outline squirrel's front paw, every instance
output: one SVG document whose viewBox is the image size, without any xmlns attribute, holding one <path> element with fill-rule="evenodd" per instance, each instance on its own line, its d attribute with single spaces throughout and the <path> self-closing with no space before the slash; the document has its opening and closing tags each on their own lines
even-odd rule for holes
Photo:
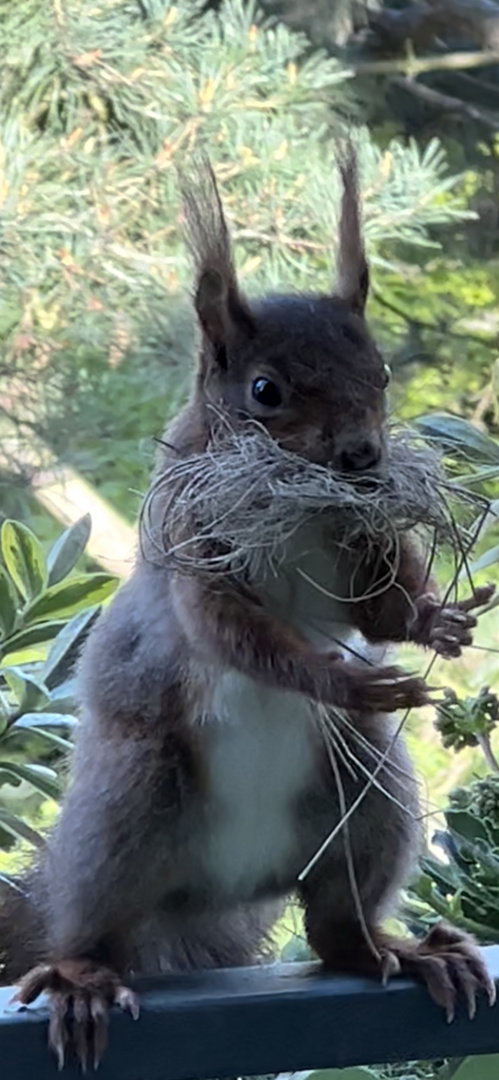
<svg viewBox="0 0 499 1080">
<path fill-rule="evenodd" d="M 117 975 L 110 969 L 96 964 L 89 960 L 69 959 L 52 965 L 46 964 L 33 968 L 21 981 L 17 992 L 12 1000 L 22 1005 L 29 1005 L 42 993 L 47 993 L 49 997 L 50 1020 L 49 1025 L 49 1045 L 56 1055 L 59 1069 L 63 1069 L 66 1047 L 71 1043 L 84 1072 L 90 1057 L 96 1069 L 107 1045 L 107 1031 L 109 1010 L 115 1004 L 130 1012 L 134 1019 L 138 1019 L 139 1011 L 138 1000 L 132 991 L 122 985 Z"/>
<path fill-rule="evenodd" d="M 400 667 L 387 667 L 363 669 L 355 672 L 351 696 L 352 708 L 357 711 L 384 712 L 393 712 L 398 710 L 424 706 L 430 703 L 429 691 L 424 678 L 406 674 Z"/>
<path fill-rule="evenodd" d="M 470 614 L 473 610 L 482 606 L 490 600 L 496 590 L 494 585 L 480 587 L 475 589 L 474 595 L 464 600 L 439 606 L 432 597 L 423 598 L 422 614 L 424 622 L 424 631 L 422 635 L 422 643 L 432 648 L 441 656 L 445 658 L 454 658 L 460 656 L 463 647 L 471 645 L 473 640 L 472 630 L 477 624 L 477 619 L 475 615 Z"/>
</svg>

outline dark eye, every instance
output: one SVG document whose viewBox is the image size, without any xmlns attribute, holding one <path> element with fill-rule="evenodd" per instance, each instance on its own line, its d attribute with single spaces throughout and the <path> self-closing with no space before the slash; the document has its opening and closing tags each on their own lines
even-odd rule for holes
<svg viewBox="0 0 499 1080">
<path fill-rule="evenodd" d="M 272 381 L 265 377 L 258 377 L 253 381 L 252 388 L 252 395 L 255 401 L 263 406 L 271 408 L 276 408 L 280 406 L 282 402 L 282 396 L 279 387 Z"/>
</svg>

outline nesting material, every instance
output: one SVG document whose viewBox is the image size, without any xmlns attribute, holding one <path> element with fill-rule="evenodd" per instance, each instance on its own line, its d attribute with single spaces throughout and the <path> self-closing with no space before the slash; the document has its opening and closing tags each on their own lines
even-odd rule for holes
<svg viewBox="0 0 499 1080">
<path fill-rule="evenodd" d="M 206 451 L 172 463 L 158 473 L 145 500 L 141 518 L 141 544 L 144 557 L 157 564 L 168 565 L 184 574 L 216 576 L 234 575 L 248 581 L 258 581 L 277 570 L 284 559 L 288 542 L 300 527 L 319 514 L 335 543 L 345 548 L 375 547 L 396 558 L 401 533 L 409 531 L 424 534 L 432 547 L 448 543 L 460 556 L 464 546 L 469 546 L 469 526 L 476 517 L 476 501 L 451 482 L 444 472 L 440 454 L 406 431 L 391 431 L 387 446 L 387 462 L 382 475 L 356 478 L 336 472 L 282 449 L 261 424 L 250 421 L 235 428 L 225 417 L 218 417 Z"/>
</svg>

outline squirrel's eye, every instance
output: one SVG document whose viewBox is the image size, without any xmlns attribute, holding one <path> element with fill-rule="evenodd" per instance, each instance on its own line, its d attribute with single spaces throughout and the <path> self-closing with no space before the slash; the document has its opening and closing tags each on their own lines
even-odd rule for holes
<svg viewBox="0 0 499 1080">
<path fill-rule="evenodd" d="M 388 364 L 385 363 L 383 366 L 383 371 L 384 375 L 383 382 L 383 387 L 386 388 L 390 382 L 391 374 L 391 370 Z"/>
<path fill-rule="evenodd" d="M 253 381 L 252 388 L 252 395 L 255 401 L 263 406 L 271 408 L 276 408 L 280 406 L 282 402 L 282 396 L 279 387 L 269 379 L 265 377 L 258 377 Z"/>
</svg>

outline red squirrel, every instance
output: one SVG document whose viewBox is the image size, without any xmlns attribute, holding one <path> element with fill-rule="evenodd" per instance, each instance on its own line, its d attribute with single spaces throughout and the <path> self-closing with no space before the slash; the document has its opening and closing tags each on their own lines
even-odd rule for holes
<svg viewBox="0 0 499 1080">
<path fill-rule="evenodd" d="M 471 641 L 472 611 L 491 597 L 488 586 L 464 602 L 440 605 L 424 560 L 405 534 L 400 536 L 399 568 L 391 586 L 364 597 L 361 573 L 352 580 L 349 558 L 312 525 L 313 544 L 329 568 L 331 585 L 343 589 L 343 600 L 321 605 L 335 645 L 318 643 L 313 627 L 318 595 L 304 577 L 293 591 L 280 590 L 281 577 L 266 592 L 229 576 L 211 581 L 138 554 L 134 571 L 90 634 L 79 665 L 81 721 L 63 809 L 40 864 L 4 905 L 2 920 L 6 978 L 20 981 L 16 1000 L 28 1005 L 44 990 L 50 996 L 50 1044 L 62 1065 L 70 1035 L 80 1061 L 99 1060 L 105 1046 L 107 1013 L 115 1002 L 137 1015 L 137 998 L 126 985 L 126 975 L 252 963 L 261 956 L 283 899 L 294 894 L 302 902 L 308 942 L 327 969 L 387 975 L 400 971 L 418 976 L 451 1018 L 457 995 L 464 994 L 471 1015 L 480 990 L 493 1002 L 494 990 L 475 943 L 464 932 L 439 924 L 424 940 L 397 939 L 381 926 L 416 863 L 421 840 L 417 785 L 402 739 L 393 740 L 395 711 L 428 703 L 426 682 L 395 667 L 354 657 L 342 646 L 355 630 L 370 648 L 408 640 L 454 657 Z M 337 283 L 331 294 L 271 296 L 250 303 L 239 290 L 227 226 L 213 174 L 206 176 L 201 196 L 192 187 L 184 198 L 196 266 L 194 303 L 201 332 L 197 370 L 189 402 L 166 433 L 157 469 L 207 449 L 216 411 L 220 406 L 236 425 L 256 419 L 280 446 L 353 479 L 383 471 L 386 452 L 386 368 L 365 321 L 369 276 L 361 232 L 355 159 L 351 151 L 341 162 L 342 193 Z M 353 757 L 332 762 L 311 713 L 318 703 L 345 711 L 343 742 Z M 378 765 L 377 776 L 347 826 L 356 893 L 342 829 L 315 862 L 314 857 Z M 363 565 L 365 580 L 381 575 L 383 555 L 371 549 Z"/>
</svg>

